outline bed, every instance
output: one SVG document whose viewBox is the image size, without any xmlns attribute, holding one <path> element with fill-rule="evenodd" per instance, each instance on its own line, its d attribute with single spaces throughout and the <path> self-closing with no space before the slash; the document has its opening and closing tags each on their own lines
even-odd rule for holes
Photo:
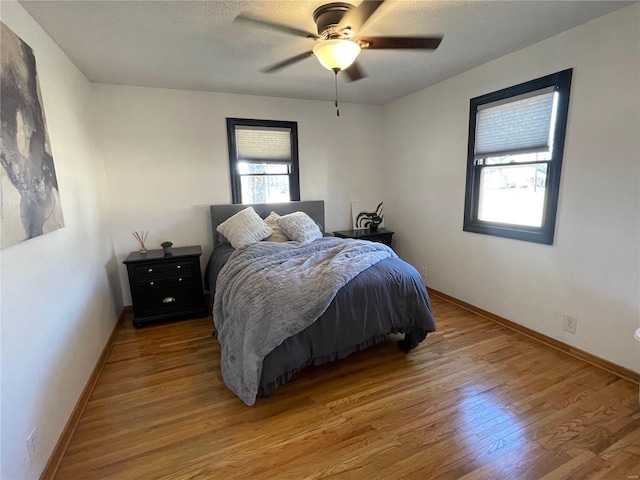
<svg viewBox="0 0 640 480">
<path fill-rule="evenodd" d="M 258 397 L 266 397 L 304 368 L 311 365 L 319 365 L 343 358 L 352 353 L 377 344 L 393 333 L 404 333 L 404 339 L 398 341 L 398 347 L 405 352 L 412 350 L 431 332 L 436 330 L 428 295 L 421 277 L 413 267 L 400 259 L 386 246 L 365 241 L 335 238 L 324 234 L 324 201 L 304 201 L 278 204 L 255 204 L 251 206 L 263 220 L 273 211 L 281 215 L 304 211 L 315 223 L 325 236 L 306 244 L 291 242 L 276 245 L 270 242 L 261 242 L 235 249 L 216 231 L 217 227 L 231 217 L 248 207 L 248 205 L 212 205 L 210 210 L 213 233 L 213 250 L 208 262 L 205 275 L 205 285 L 214 300 L 214 332 L 221 344 L 223 377 L 228 386 L 248 405 L 252 405 Z M 296 255 L 303 250 L 302 254 L 312 256 L 326 248 L 355 252 L 347 254 L 348 262 L 339 267 L 349 271 L 361 256 L 374 256 L 374 260 L 362 260 L 364 267 L 339 288 L 326 307 L 321 305 L 321 312 L 317 318 L 299 331 L 292 327 L 290 334 L 276 345 L 256 347 L 261 353 L 245 349 L 253 328 L 263 329 L 258 335 L 267 335 L 271 321 L 275 326 L 281 319 L 278 309 L 263 304 L 251 311 L 261 318 L 252 326 L 245 326 L 245 318 L 254 316 L 238 314 L 231 322 L 227 319 L 250 300 L 253 295 L 238 292 L 243 288 L 249 288 L 235 266 L 242 256 L 257 271 L 253 274 L 267 276 L 276 271 L 256 266 L 275 250 L 277 255 Z M 292 295 L 301 287 L 297 282 L 295 288 L 273 275 L 265 284 L 277 286 L 285 295 Z M 231 367 L 225 367 L 230 361 L 239 365 L 236 370 L 247 369 L 247 364 L 255 363 L 257 371 L 239 379 L 232 379 Z M 247 392 L 244 387 L 253 383 L 258 384 Z M 236 288 L 240 298 L 231 296 Z M 369 253 L 358 253 L 365 248 Z M 304 309 L 301 303 L 295 308 Z M 316 299 L 311 294 L 309 302 Z"/>
</svg>

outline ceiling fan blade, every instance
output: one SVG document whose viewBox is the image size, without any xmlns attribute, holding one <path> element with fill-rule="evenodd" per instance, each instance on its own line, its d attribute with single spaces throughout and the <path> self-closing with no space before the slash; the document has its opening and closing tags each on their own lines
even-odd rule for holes
<svg viewBox="0 0 640 480">
<path fill-rule="evenodd" d="M 373 49 L 422 49 L 435 50 L 440 44 L 443 38 L 438 36 L 432 37 L 358 37 L 357 41 L 366 42 L 368 46 L 362 48 Z"/>
<path fill-rule="evenodd" d="M 295 56 L 273 65 L 262 70 L 262 72 L 267 73 L 272 73 L 304 59 L 313 55 L 313 51 L 308 51 L 301 54 Z"/>
<path fill-rule="evenodd" d="M 340 21 L 337 26 L 337 30 L 340 31 L 348 27 L 353 31 L 360 32 L 364 25 L 378 8 L 384 3 L 384 0 L 363 0 L 359 6 L 348 11 Z"/>
<path fill-rule="evenodd" d="M 361 68 L 357 61 L 343 71 L 348 77 L 348 81 L 353 82 L 359 80 L 367 76 Z"/>
<path fill-rule="evenodd" d="M 244 23 L 269 29 L 296 36 L 317 39 L 318 35 L 302 30 L 292 27 L 275 23 L 265 20 L 241 14 L 234 19 L 234 23 Z"/>
</svg>

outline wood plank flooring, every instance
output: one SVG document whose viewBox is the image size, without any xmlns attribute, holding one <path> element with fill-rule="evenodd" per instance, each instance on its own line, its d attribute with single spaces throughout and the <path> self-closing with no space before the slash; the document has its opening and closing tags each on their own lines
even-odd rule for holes
<svg viewBox="0 0 640 480">
<path fill-rule="evenodd" d="M 527 338 L 434 296 L 432 305 L 439 329 L 407 356 L 396 348 L 394 335 L 377 346 L 328 365 L 306 369 L 267 399 L 259 399 L 254 407 L 246 407 L 223 383 L 220 372 L 220 348 L 212 333 L 211 317 L 134 329 L 129 316 L 120 327 L 112 351 L 57 472 L 57 479 L 368 479 L 391 480 L 471 479 L 637 479 L 640 475 L 640 416 L 638 386 Z"/>
</svg>

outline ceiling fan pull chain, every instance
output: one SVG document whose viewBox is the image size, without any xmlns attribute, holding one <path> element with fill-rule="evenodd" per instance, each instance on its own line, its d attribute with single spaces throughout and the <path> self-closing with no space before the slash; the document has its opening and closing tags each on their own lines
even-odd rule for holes
<svg viewBox="0 0 640 480">
<path fill-rule="evenodd" d="M 338 69 L 334 69 L 335 85 L 335 101 L 336 113 L 339 118 L 340 114 L 338 106 L 338 92 L 337 79 L 337 75 L 339 71 Z"/>
</svg>

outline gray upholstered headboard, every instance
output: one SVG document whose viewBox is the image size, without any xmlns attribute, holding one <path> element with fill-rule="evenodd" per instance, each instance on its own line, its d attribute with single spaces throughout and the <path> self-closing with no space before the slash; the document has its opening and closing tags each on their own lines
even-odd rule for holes
<svg viewBox="0 0 640 480">
<path fill-rule="evenodd" d="M 324 234 L 324 200 L 317 200 L 315 201 L 295 201 L 284 203 L 238 204 L 214 205 L 210 206 L 211 220 L 213 232 L 213 247 L 215 248 L 219 242 L 219 236 L 216 230 L 217 226 L 236 213 L 251 205 L 260 217 L 265 218 L 273 211 L 281 215 L 284 215 L 298 211 L 302 211 L 308 214 L 315 222 L 319 224 Z"/>
</svg>

